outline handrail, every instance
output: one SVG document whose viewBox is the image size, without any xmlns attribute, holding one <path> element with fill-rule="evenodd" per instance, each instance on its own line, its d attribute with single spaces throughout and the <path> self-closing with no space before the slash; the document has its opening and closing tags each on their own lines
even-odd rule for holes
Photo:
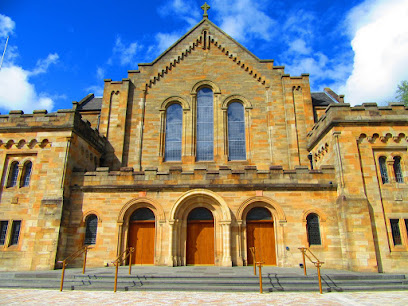
<svg viewBox="0 0 408 306">
<path fill-rule="evenodd" d="M 129 257 L 129 275 L 131 275 L 132 257 L 132 255 L 135 250 L 135 248 L 133 247 L 128 247 L 130 248 L 126 248 L 114 261 L 111 262 L 116 266 L 115 276 L 114 291 L 115 293 L 117 291 L 117 287 L 118 269 L 119 265 L 125 260 Z M 122 256 L 125 255 L 125 257 Z"/>
<path fill-rule="evenodd" d="M 57 263 L 62 263 L 62 270 L 60 287 L 60 291 L 64 290 L 63 289 L 63 286 L 65 273 L 65 269 L 68 263 L 74 259 L 78 257 L 83 253 L 84 253 L 84 256 L 82 274 L 86 273 L 85 272 L 86 263 L 87 255 L 88 250 L 92 248 L 93 247 L 88 246 L 84 246 L 73 253 L 62 261 L 57 261 Z"/>
<path fill-rule="evenodd" d="M 325 263 L 321 261 L 309 250 L 311 249 L 303 247 L 302 247 L 298 249 L 302 252 L 303 264 L 304 272 L 305 276 L 307 275 L 306 268 L 306 264 L 305 257 L 307 257 L 311 263 L 312 263 L 316 266 L 318 275 L 319 286 L 320 294 L 322 294 L 322 285 L 321 278 L 320 267 Z M 313 259 L 309 257 L 309 256 L 307 253 L 308 251 Z"/>
</svg>

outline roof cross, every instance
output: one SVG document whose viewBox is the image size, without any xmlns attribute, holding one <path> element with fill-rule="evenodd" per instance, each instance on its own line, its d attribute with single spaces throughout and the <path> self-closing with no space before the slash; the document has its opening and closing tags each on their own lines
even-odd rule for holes
<svg viewBox="0 0 408 306">
<path fill-rule="evenodd" d="M 201 6 L 201 10 L 202 8 L 204 12 L 203 17 L 204 18 L 208 18 L 207 10 L 211 9 L 210 8 L 210 7 L 205 1 L 204 5 Z"/>
</svg>

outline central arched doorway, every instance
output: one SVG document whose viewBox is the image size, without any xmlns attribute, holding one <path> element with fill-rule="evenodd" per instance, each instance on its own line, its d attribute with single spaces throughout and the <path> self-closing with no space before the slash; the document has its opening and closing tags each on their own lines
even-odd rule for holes
<svg viewBox="0 0 408 306">
<path fill-rule="evenodd" d="M 201 207 L 192 210 L 189 214 L 187 220 L 187 231 L 186 254 L 186 265 L 210 265 L 214 264 L 214 219 L 212 213 L 208 209 Z"/>
<path fill-rule="evenodd" d="M 255 246 L 256 252 L 256 260 L 264 262 L 265 265 L 276 265 L 275 237 L 274 228 L 274 223 L 270 211 L 263 207 L 253 207 L 248 213 L 246 218 L 247 240 L 247 252 L 248 264 L 253 264 L 253 257 L 250 248 Z"/>
<path fill-rule="evenodd" d="M 129 222 L 128 247 L 135 247 L 135 252 L 132 257 L 132 264 L 154 264 L 154 253 L 155 231 L 155 216 L 153 212 L 148 208 L 140 208 L 135 210 L 130 217 Z"/>
</svg>

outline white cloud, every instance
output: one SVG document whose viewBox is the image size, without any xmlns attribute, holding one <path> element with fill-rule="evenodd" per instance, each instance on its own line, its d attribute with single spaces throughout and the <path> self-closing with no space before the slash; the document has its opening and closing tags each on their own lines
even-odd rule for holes
<svg viewBox="0 0 408 306">
<path fill-rule="evenodd" d="M 46 72 L 51 64 L 53 64 L 57 63 L 59 59 L 59 55 L 56 53 L 52 54 L 50 54 L 44 59 L 39 59 L 36 64 L 36 67 L 30 73 L 30 75 L 34 76 L 35 75 L 41 74 Z"/>
<path fill-rule="evenodd" d="M 98 66 L 96 73 L 96 77 L 98 80 L 102 80 L 104 79 L 105 71 L 103 68 L 99 67 Z"/>
<path fill-rule="evenodd" d="M 349 31 L 353 38 L 351 44 L 355 54 L 354 59 L 353 72 L 342 89 L 346 95 L 346 101 L 354 105 L 366 102 L 382 102 L 394 100 L 395 92 L 398 83 L 402 80 L 408 80 L 408 0 L 395 0 L 391 1 L 379 0 L 367 0 L 351 10 L 347 18 Z"/>
<path fill-rule="evenodd" d="M 189 1 L 177 0 L 173 0 L 158 8 L 158 12 L 162 17 L 175 16 L 185 21 L 191 27 L 195 25 L 200 19 L 200 15 L 199 10 L 195 2 Z"/>
<path fill-rule="evenodd" d="M 313 51 L 312 50 L 311 48 L 306 46 L 306 42 L 302 39 L 295 39 L 295 40 L 289 43 L 289 52 L 292 52 L 298 54 L 309 54 Z"/>
<path fill-rule="evenodd" d="M 215 0 L 211 2 L 215 11 L 216 19 L 220 21 L 220 27 L 232 37 L 244 43 L 248 43 L 253 38 L 262 39 L 266 41 L 270 41 L 276 33 L 276 28 L 277 22 L 271 18 L 264 12 L 262 8 L 266 7 L 265 1 L 243 0 L 232 1 L 228 0 Z"/>
<path fill-rule="evenodd" d="M 120 37 L 117 37 L 113 50 L 113 55 L 114 57 L 118 57 L 120 64 L 124 66 L 132 63 L 135 61 L 135 57 L 137 53 L 141 48 L 136 42 L 131 43 L 127 46 L 123 43 Z M 107 62 L 112 65 L 112 58 Z"/>
<path fill-rule="evenodd" d="M 38 94 L 36 91 L 35 86 L 29 82 L 29 79 L 31 72 L 15 65 L 8 67 L 3 67 L 0 73 L 0 107 L 7 110 L 14 109 L 24 110 L 26 112 L 31 112 L 35 109 L 43 109 L 52 110 L 54 103 L 50 97 L 43 93 Z"/>
<path fill-rule="evenodd" d="M 15 23 L 10 17 L 0 14 L 0 37 L 6 37 L 11 34 L 13 33 L 15 27 Z"/>
<path fill-rule="evenodd" d="M 174 43 L 181 37 L 180 33 L 157 33 L 155 37 L 157 44 L 155 47 L 158 54 L 160 54 L 168 48 Z"/>
<path fill-rule="evenodd" d="M 94 86 L 90 86 L 85 89 L 85 92 L 90 93 L 95 93 L 93 94 L 97 97 L 99 97 L 103 96 L 104 87 L 103 86 L 93 85 Z"/>
</svg>

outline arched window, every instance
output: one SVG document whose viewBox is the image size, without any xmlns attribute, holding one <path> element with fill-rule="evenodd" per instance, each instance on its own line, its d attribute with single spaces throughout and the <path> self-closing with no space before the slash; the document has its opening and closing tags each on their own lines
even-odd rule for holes
<svg viewBox="0 0 408 306">
<path fill-rule="evenodd" d="M 166 115 L 166 121 L 165 154 L 165 161 L 181 161 L 182 136 L 182 109 L 181 105 L 177 104 L 172 104 L 167 108 Z"/>
<path fill-rule="evenodd" d="M 403 183 L 403 177 L 401 163 L 401 157 L 399 156 L 395 156 L 394 159 L 393 169 L 394 168 L 395 179 L 397 183 Z"/>
<path fill-rule="evenodd" d="M 247 222 L 248 221 L 252 221 L 257 220 L 257 221 L 262 220 L 272 220 L 272 217 L 270 211 L 263 207 L 253 207 L 248 213 L 246 217 Z"/>
<path fill-rule="evenodd" d="M 197 207 L 199 208 L 195 208 L 189 213 L 188 217 L 188 221 L 199 220 L 213 220 L 213 216 L 211 212 L 207 209 L 202 207 Z"/>
<path fill-rule="evenodd" d="M 22 187 L 29 186 L 30 182 L 30 180 L 32 169 L 32 163 L 31 161 L 27 161 L 24 166 L 23 173 L 21 181 L 21 185 Z"/>
<path fill-rule="evenodd" d="M 16 186 L 17 182 L 18 175 L 19 169 L 19 163 L 17 162 L 13 162 L 10 169 L 8 181 L 7 187 L 12 187 Z"/>
<path fill-rule="evenodd" d="M 196 152 L 196 161 L 206 161 L 213 160 L 213 129 L 214 131 L 213 122 L 213 91 L 209 88 L 203 88 L 197 92 L 197 130 L 196 143 L 197 147 Z"/>
<path fill-rule="evenodd" d="M 306 228 L 307 226 L 307 231 L 309 246 L 314 245 L 321 245 L 320 227 L 319 224 L 319 218 L 317 214 L 312 213 L 307 216 L 306 221 L 307 221 Z"/>
<path fill-rule="evenodd" d="M 381 176 L 382 182 L 383 184 L 388 183 L 389 183 L 388 174 L 386 164 L 386 158 L 383 156 L 382 155 L 379 159 L 379 163 Z"/>
<path fill-rule="evenodd" d="M 155 216 L 153 212 L 149 208 L 143 207 L 145 208 L 140 208 L 133 212 L 133 213 L 130 218 L 130 221 L 153 221 L 155 220 Z"/>
<path fill-rule="evenodd" d="M 97 229 L 98 223 L 98 219 L 96 215 L 92 214 L 93 215 L 89 215 L 86 219 L 86 224 L 85 239 L 84 244 L 87 245 L 92 245 L 96 244 Z"/>
<path fill-rule="evenodd" d="M 232 102 L 228 107 L 228 160 L 245 160 L 246 158 L 245 131 L 244 108 L 242 104 L 238 102 Z"/>
</svg>

